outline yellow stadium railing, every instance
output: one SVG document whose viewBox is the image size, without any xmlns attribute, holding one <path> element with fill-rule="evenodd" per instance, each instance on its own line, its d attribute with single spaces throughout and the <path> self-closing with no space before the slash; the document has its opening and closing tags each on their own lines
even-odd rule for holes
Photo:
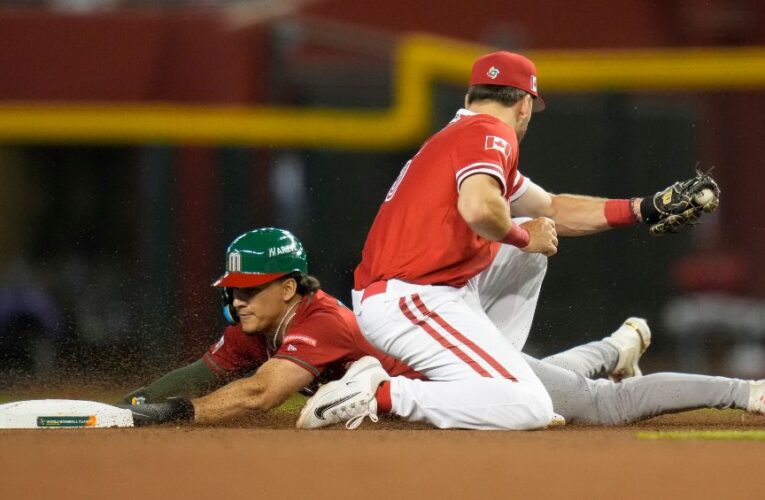
<svg viewBox="0 0 765 500">
<path fill-rule="evenodd" d="M 199 105 L 70 103 L 65 104 L 0 102 L 0 143 L 106 143 L 114 144 L 147 143 L 245 145 L 272 147 L 310 147 L 381 150 L 415 146 L 429 130 L 431 111 L 431 87 L 436 80 L 466 86 L 472 61 L 492 48 L 424 35 L 402 36 L 397 50 L 392 107 L 381 110 L 343 110 L 318 108 L 260 107 L 228 107 Z M 644 50 L 540 51 L 527 53 L 538 65 L 540 92 L 665 91 L 682 90 L 749 89 L 765 87 L 765 47 L 738 48 Z"/>
</svg>

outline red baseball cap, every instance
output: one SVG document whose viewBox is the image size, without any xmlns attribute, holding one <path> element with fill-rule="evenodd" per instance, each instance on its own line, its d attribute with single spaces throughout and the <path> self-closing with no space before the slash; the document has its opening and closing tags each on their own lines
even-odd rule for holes
<svg viewBox="0 0 765 500">
<path fill-rule="evenodd" d="M 471 76 L 470 85 L 495 85 L 515 87 L 525 91 L 534 97 L 534 111 L 542 111 L 545 107 L 545 103 L 539 95 L 537 87 L 537 72 L 534 63 L 523 55 L 502 51 L 488 54 L 477 59 L 473 64 Z"/>
</svg>

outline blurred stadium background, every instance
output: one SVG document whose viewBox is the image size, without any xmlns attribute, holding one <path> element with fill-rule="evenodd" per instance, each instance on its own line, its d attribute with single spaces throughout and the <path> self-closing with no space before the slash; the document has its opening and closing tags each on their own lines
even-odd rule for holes
<svg viewBox="0 0 765 500">
<path fill-rule="evenodd" d="M 497 47 L 526 53 L 536 60 L 547 111 L 535 117 L 522 149 L 521 171 L 549 190 L 621 197 L 647 194 L 712 165 L 724 193 L 721 209 L 691 233 L 654 240 L 642 228 L 565 241 L 551 264 L 528 351 L 541 355 L 607 334 L 629 315 L 646 316 L 654 327 L 655 343 L 645 362 L 646 370 L 672 369 L 753 377 L 765 377 L 765 242 L 762 141 L 765 133 L 765 3 L 759 0 L 579 0 L 378 1 L 354 0 L 2 0 L 0 10 L 0 390 L 32 382 L 52 384 L 76 375 L 84 382 L 129 385 L 200 355 L 222 328 L 218 295 L 209 285 L 222 272 L 224 247 L 233 237 L 253 227 L 271 225 L 292 229 L 308 247 L 311 269 L 329 292 L 347 301 L 364 236 L 388 187 L 424 138 L 447 122 L 460 105 L 474 56 Z"/>
</svg>

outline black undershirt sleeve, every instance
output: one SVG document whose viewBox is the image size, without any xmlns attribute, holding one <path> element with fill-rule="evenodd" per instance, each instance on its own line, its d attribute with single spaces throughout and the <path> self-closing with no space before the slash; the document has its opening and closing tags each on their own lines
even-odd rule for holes
<svg viewBox="0 0 765 500">
<path fill-rule="evenodd" d="M 190 398 L 199 396 L 207 393 L 229 381 L 230 377 L 221 377 L 209 368 L 200 358 L 193 363 L 170 372 L 147 385 L 135 390 L 123 397 L 122 401 L 126 404 L 147 403 L 162 401 L 169 397 L 183 397 Z"/>
</svg>

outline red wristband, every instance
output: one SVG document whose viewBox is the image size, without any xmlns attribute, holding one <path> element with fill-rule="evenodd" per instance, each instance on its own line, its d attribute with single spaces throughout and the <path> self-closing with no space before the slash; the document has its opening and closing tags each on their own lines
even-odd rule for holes
<svg viewBox="0 0 765 500">
<path fill-rule="evenodd" d="M 375 398 L 378 405 L 377 409 L 378 413 L 390 413 L 392 409 L 392 402 L 390 382 L 385 380 L 378 388 L 376 392 Z"/>
<path fill-rule="evenodd" d="M 617 200 L 607 200 L 605 204 L 604 213 L 607 223 L 611 228 L 630 226 L 639 222 L 631 206 L 631 200 L 623 199 L 619 199 Z"/>
<path fill-rule="evenodd" d="M 500 242 L 512 245 L 521 248 L 528 246 L 530 239 L 529 231 L 513 222 L 509 231 Z"/>
</svg>

